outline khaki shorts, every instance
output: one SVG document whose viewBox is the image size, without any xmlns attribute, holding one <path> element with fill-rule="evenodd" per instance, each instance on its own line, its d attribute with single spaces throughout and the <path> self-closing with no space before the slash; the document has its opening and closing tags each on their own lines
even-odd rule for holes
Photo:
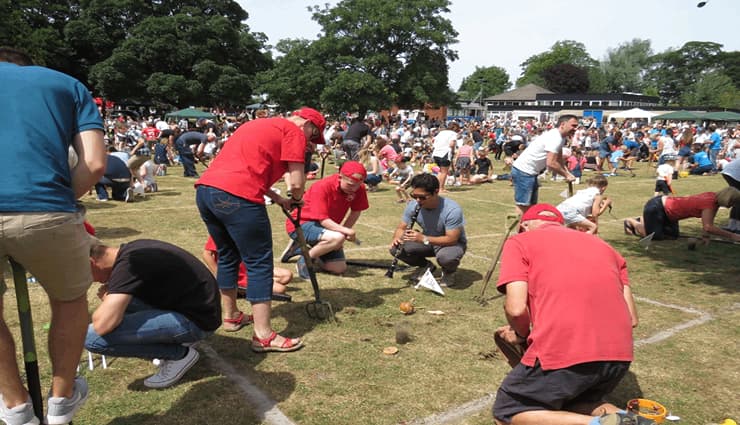
<svg viewBox="0 0 740 425">
<path fill-rule="evenodd" d="M 141 165 L 143 165 L 146 161 L 150 159 L 149 156 L 135 155 L 133 156 L 132 156 L 128 159 L 127 164 L 128 168 L 137 172 Z"/>
<path fill-rule="evenodd" d="M 92 281 L 89 258 L 90 237 L 85 230 L 83 213 L 1 213 L 0 218 L 0 273 L 4 273 L 7 262 L 5 257 L 11 257 L 33 275 L 53 300 L 70 301 L 78 298 L 86 293 Z M 3 281 L 0 287 L 0 296 L 4 293 L 6 287 Z"/>
</svg>

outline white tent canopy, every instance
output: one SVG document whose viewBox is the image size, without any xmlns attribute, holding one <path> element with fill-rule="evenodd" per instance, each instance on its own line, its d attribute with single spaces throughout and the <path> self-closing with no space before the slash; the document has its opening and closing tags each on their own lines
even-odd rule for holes
<svg viewBox="0 0 740 425">
<path fill-rule="evenodd" d="M 647 119 L 649 123 L 654 115 L 658 114 L 651 112 L 638 108 L 634 108 L 627 110 L 613 113 L 609 115 L 609 121 L 613 118 L 617 119 L 638 118 Z"/>
</svg>

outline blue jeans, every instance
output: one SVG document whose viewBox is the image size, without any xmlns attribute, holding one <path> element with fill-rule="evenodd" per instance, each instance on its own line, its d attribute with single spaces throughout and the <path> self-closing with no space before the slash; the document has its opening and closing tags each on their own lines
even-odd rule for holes
<svg viewBox="0 0 740 425">
<path fill-rule="evenodd" d="M 720 150 L 718 149 L 710 149 L 709 152 L 709 158 L 712 164 L 712 171 L 716 171 L 718 170 L 717 165 L 717 160 Z"/>
<path fill-rule="evenodd" d="M 265 205 L 254 203 L 216 188 L 200 185 L 196 191 L 196 202 L 202 218 L 217 247 L 218 259 L 217 281 L 221 290 L 237 289 L 238 269 L 241 263 L 245 264 L 247 270 L 248 282 L 246 298 L 251 302 L 265 302 L 271 300 L 273 283 L 273 259 L 271 226 Z"/>
<path fill-rule="evenodd" d="M 511 176 L 514 187 L 515 201 L 515 205 L 528 206 L 536 204 L 538 200 L 538 190 L 539 184 L 537 175 L 531 175 L 523 172 L 512 166 Z"/>
<path fill-rule="evenodd" d="M 204 331 L 183 315 L 176 312 L 157 309 L 133 297 L 126 309 L 122 322 L 111 332 L 105 335 L 101 336 L 96 333 L 92 325 L 89 325 L 84 347 L 90 352 L 118 357 L 132 357 L 150 359 L 179 360 L 187 354 L 187 348 L 181 344 L 196 342 L 205 339 L 213 332 Z"/>
</svg>

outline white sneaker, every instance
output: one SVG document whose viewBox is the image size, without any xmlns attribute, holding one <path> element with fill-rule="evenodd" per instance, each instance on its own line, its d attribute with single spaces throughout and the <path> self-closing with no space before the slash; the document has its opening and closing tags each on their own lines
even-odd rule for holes
<svg viewBox="0 0 740 425">
<path fill-rule="evenodd" d="M 88 396 L 88 386 L 86 380 L 81 377 L 76 377 L 73 390 L 73 394 L 71 398 L 61 397 L 55 397 L 49 396 L 47 403 L 47 419 L 46 423 L 50 425 L 66 424 L 72 421 L 75 414 L 84 403 Z"/>
<path fill-rule="evenodd" d="M 30 399 L 25 403 L 19 405 L 12 408 L 7 408 L 1 394 L 0 396 L 0 422 L 9 425 L 38 425 L 40 422 L 38 418 L 34 415 L 33 407 Z"/>
<path fill-rule="evenodd" d="M 171 386 L 181 379 L 184 374 L 199 360 L 199 353 L 193 347 L 188 347 L 188 351 L 185 357 L 179 360 L 160 360 L 160 368 L 158 372 L 145 380 L 144 385 L 149 388 L 165 388 Z"/>
<path fill-rule="evenodd" d="M 134 200 L 134 193 L 133 189 L 129 187 L 130 188 L 126 189 L 124 202 L 133 202 Z"/>
</svg>

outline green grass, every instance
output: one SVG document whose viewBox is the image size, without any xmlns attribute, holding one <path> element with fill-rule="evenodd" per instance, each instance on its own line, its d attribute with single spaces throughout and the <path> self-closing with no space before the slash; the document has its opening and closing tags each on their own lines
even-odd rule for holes
<svg viewBox="0 0 740 425">
<path fill-rule="evenodd" d="M 273 326 L 286 335 L 305 337 L 306 347 L 297 353 L 258 355 L 249 351 L 250 327 L 236 333 L 218 332 L 206 343 L 224 360 L 276 402 L 278 408 L 298 424 L 394 424 L 432 416 L 493 393 L 510 368 L 493 349 L 492 331 L 505 322 L 499 297 L 482 306 L 472 298 L 481 292 L 482 280 L 504 232 L 505 216 L 513 211 L 513 193 L 507 181 L 473 187 L 452 188 L 449 197 L 463 205 L 469 246 L 458 274 L 458 287 L 449 289 L 444 297 L 409 286 L 405 279 L 411 271 L 396 272 L 394 280 L 384 278 L 384 270 L 352 267 L 343 277 L 318 274 L 323 297 L 333 305 L 339 323 L 317 322 L 307 317 L 303 305 L 314 298 L 309 284 L 296 278 L 290 285 L 293 304 L 274 303 Z M 614 199 L 613 215 L 602 215 L 600 234 L 627 258 L 635 295 L 664 305 L 637 301 L 641 323 L 634 333 L 637 341 L 699 317 L 670 305 L 711 313 L 711 321 L 679 332 L 664 341 L 638 346 L 631 371 L 612 397 L 622 406 L 629 399 L 638 396 L 661 401 L 687 425 L 721 421 L 724 417 L 740 418 L 740 402 L 735 392 L 740 378 L 738 352 L 740 308 L 739 246 L 714 243 L 689 252 L 685 240 L 654 242 L 648 252 L 633 237 L 622 234 L 622 218 L 640 215 L 644 202 L 653 194 L 654 180 L 643 163 L 636 177 L 612 177 L 606 195 Z M 248 424 L 261 423 L 233 376 L 220 376 L 218 364 L 205 355 L 177 386 L 163 390 L 147 390 L 141 382 L 155 371 L 151 363 L 136 359 L 109 359 L 109 369 L 86 370 L 87 359 L 82 359 L 82 372 L 90 381 L 91 397 L 74 422 L 78 424 L 126 424 L 229 423 Z M 91 196 L 84 199 L 89 219 L 97 228 L 99 238 L 113 244 L 143 237 L 170 241 L 199 256 L 207 235 L 194 204 L 193 180 L 180 177 L 181 169 L 172 167 L 168 176 L 158 179 L 161 191 L 131 204 L 96 202 Z M 346 245 L 348 258 L 391 262 L 387 248 L 402 211 L 393 191 L 382 185 L 380 191 L 369 194 L 371 209 L 362 215 L 356 227 L 362 246 Z M 31 286 L 43 384 L 49 383 L 43 324 L 49 321 L 45 298 L 38 286 Z M 720 176 L 681 178 L 673 184 L 679 195 L 718 190 L 726 185 Z M 284 217 L 275 205 L 267 208 L 271 216 L 275 251 L 278 256 L 288 239 L 284 231 Z M 544 181 L 540 201 L 558 203 L 565 183 Z M 490 404 L 483 410 L 472 412 L 455 423 L 474 424 L 490 423 Z M 6 319 L 14 330 L 18 326 L 11 280 L 5 301 Z M 402 316 L 398 305 L 415 297 L 418 313 Z M 397 327 L 406 328 L 413 340 L 404 346 L 394 343 Z M 700 234 L 698 219 L 681 222 L 683 234 Z M 399 354 L 390 357 L 381 353 L 387 346 L 398 346 Z M 90 290 L 91 309 L 97 304 L 95 283 Z M 728 212 L 723 209 L 718 213 L 718 223 L 726 223 Z M 495 278 L 486 292 L 489 298 L 496 295 Z M 428 310 L 444 310 L 444 316 L 429 315 Z M 241 309 L 249 311 L 248 303 L 240 299 Z"/>
</svg>

